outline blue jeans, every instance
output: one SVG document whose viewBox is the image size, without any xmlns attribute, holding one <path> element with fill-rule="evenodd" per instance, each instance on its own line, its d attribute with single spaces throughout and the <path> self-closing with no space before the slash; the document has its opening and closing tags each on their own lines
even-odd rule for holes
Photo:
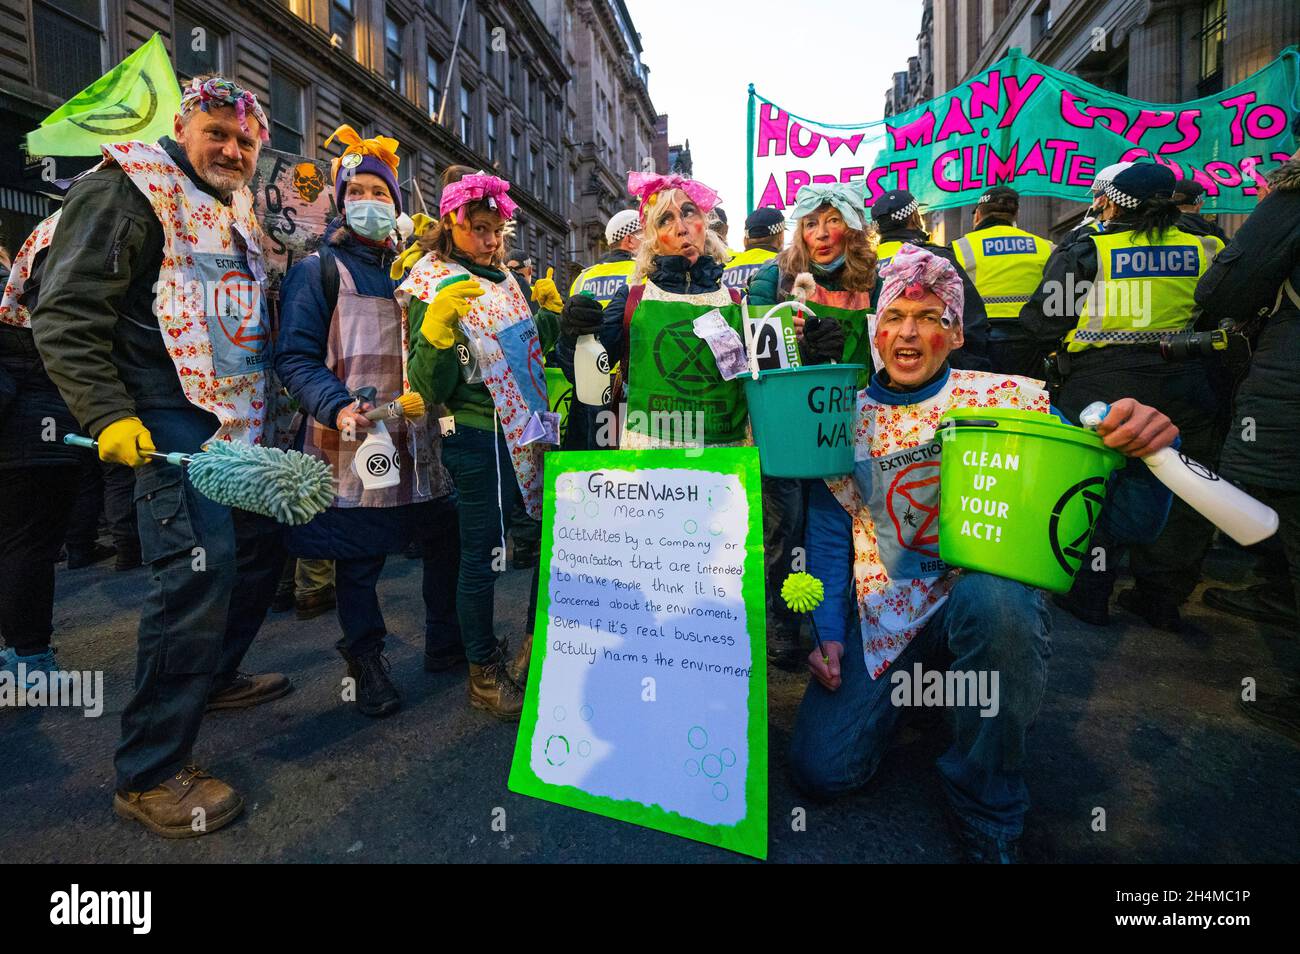
<svg viewBox="0 0 1300 954">
<path fill-rule="evenodd" d="M 188 764 L 210 693 L 229 681 L 257 633 L 271 603 L 284 556 L 280 528 L 269 520 L 222 506 L 197 493 L 185 478 L 183 468 L 156 462 L 137 469 L 135 497 L 142 556 L 151 573 L 139 620 L 135 692 L 122 715 L 122 737 L 114 759 L 119 790 L 139 792 L 153 787 Z M 159 450 L 193 452 L 218 428 L 216 417 L 195 408 L 141 410 L 140 415 Z"/>
<path fill-rule="evenodd" d="M 472 663 L 482 665 L 490 662 L 498 644 L 494 628 L 494 590 L 499 571 L 505 570 L 504 527 L 508 529 L 510 516 L 521 496 L 504 436 L 474 427 L 460 426 L 442 441 L 442 461 L 453 477 L 459 498 L 460 562 L 456 593 L 456 611 L 467 659 Z M 531 633 L 536 605 L 538 570 L 534 567 L 525 629 Z"/>
<path fill-rule="evenodd" d="M 937 761 L 943 789 L 959 817 L 993 837 L 1019 837 L 1030 799 L 1023 774 L 1026 734 L 1038 711 L 1045 689 L 1051 620 L 1041 592 L 1011 580 L 974 572 L 961 575 L 943 606 L 879 678 L 873 681 L 866 669 L 861 643 L 851 638 L 842 657 L 841 687 L 834 693 L 812 680 L 800 705 L 791 741 L 791 765 L 796 784 L 813 796 L 829 797 L 860 788 L 874 775 L 894 732 L 915 709 L 893 705 L 894 674 L 912 675 L 916 662 L 926 667 L 998 674 L 998 714 L 985 718 L 975 704 L 949 708 L 954 743 Z"/>
</svg>

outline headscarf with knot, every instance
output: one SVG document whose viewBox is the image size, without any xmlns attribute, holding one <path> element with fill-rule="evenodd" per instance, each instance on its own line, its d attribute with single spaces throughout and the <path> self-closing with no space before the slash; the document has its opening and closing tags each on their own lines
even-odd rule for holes
<svg viewBox="0 0 1300 954">
<path fill-rule="evenodd" d="M 402 211 L 400 190 L 398 186 L 399 142 L 391 137 L 379 136 L 364 140 L 349 124 L 342 124 L 325 140 L 324 145 L 328 146 L 336 139 L 345 146 L 343 153 L 331 161 L 330 174 L 335 188 L 336 206 L 342 210 L 347 181 L 350 177 L 359 173 L 369 173 L 379 176 L 387 184 L 398 213 Z"/>
<path fill-rule="evenodd" d="M 945 312 L 941 321 L 945 327 L 962 327 L 965 291 L 961 279 L 952 263 L 938 255 L 909 243 L 904 243 L 899 250 L 881 270 L 880 275 L 883 284 L 877 303 L 876 313 L 881 314 L 896 298 L 903 297 L 915 300 L 922 298 L 928 292 L 932 291 L 944 302 Z"/>
<path fill-rule="evenodd" d="M 445 185 L 440 196 L 439 213 L 443 217 L 455 211 L 458 222 L 465 222 L 464 207 L 473 201 L 483 200 L 500 214 L 503 220 L 511 220 L 518 206 L 507 194 L 510 187 L 509 181 L 481 172 L 463 176 L 460 180 Z"/>
<path fill-rule="evenodd" d="M 628 192 L 639 199 L 638 215 L 643 223 L 646 221 L 648 209 L 653 205 L 658 194 L 665 191 L 680 190 L 706 214 L 711 211 L 718 205 L 720 197 L 716 191 L 701 182 L 675 174 L 664 175 L 655 173 L 632 172 L 628 174 Z"/>
<path fill-rule="evenodd" d="M 183 116 L 189 116 L 196 108 L 209 113 L 211 106 L 235 108 L 241 131 L 248 135 L 247 116 L 250 112 L 260 125 L 259 136 L 264 143 L 270 140 L 269 122 L 255 95 L 232 81 L 221 77 L 212 77 L 205 80 L 193 79 L 182 89 L 179 113 Z"/>
</svg>

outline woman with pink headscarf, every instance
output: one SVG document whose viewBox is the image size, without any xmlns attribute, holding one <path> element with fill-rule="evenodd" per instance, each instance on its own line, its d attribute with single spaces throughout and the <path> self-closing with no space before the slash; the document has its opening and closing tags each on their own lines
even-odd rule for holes
<svg viewBox="0 0 1300 954">
<path fill-rule="evenodd" d="M 573 358 L 578 337 L 595 334 L 613 362 L 620 362 L 620 378 L 615 384 L 611 408 L 639 389 L 663 395 L 677 408 L 690 408 L 692 394 L 683 392 L 676 374 L 685 366 L 689 371 L 691 393 L 708 392 L 723 411 L 709 416 L 711 422 L 724 421 L 726 425 L 702 434 L 692 433 L 692 413 L 682 412 L 682 429 L 672 425 L 660 434 L 629 412 L 627 421 L 616 423 L 612 412 L 600 415 L 588 446 L 593 448 L 640 447 L 735 444 L 746 441 L 743 393 L 739 382 L 725 382 L 704 355 L 710 350 L 700 343 L 689 323 L 664 328 L 650 344 L 661 361 L 634 362 L 629 346 L 644 304 L 669 302 L 700 306 L 702 311 L 735 303 L 739 298 L 721 283 L 723 265 L 730 255 L 721 239 L 708 228 L 708 214 L 720 202 L 717 192 L 700 182 L 680 176 L 631 172 L 628 181 L 629 193 L 638 199 L 643 235 L 630 281 L 602 308 L 594 298 L 576 294 L 565 304 L 560 321 L 560 336 L 556 350 L 561 367 L 570 381 L 574 381 Z"/>
</svg>

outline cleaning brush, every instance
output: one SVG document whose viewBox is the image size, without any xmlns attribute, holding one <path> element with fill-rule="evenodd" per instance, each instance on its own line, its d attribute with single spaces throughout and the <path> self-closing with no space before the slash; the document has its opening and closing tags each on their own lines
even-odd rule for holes
<svg viewBox="0 0 1300 954">
<path fill-rule="evenodd" d="M 308 522 L 332 503 L 335 493 L 330 467 L 324 461 L 297 451 L 283 451 L 277 448 L 251 445 L 243 442 L 213 441 L 203 452 L 194 454 L 151 452 L 148 456 L 175 466 L 186 466 L 190 481 L 196 490 L 217 503 L 260 514 L 288 525 L 300 525 Z M 65 444 L 94 449 L 98 442 L 80 435 L 68 434 L 63 439 Z"/>
<path fill-rule="evenodd" d="M 425 404 L 420 394 L 416 392 L 407 392 L 392 401 L 374 408 L 362 415 L 369 421 L 407 419 L 415 419 L 424 415 L 426 410 Z"/>
</svg>

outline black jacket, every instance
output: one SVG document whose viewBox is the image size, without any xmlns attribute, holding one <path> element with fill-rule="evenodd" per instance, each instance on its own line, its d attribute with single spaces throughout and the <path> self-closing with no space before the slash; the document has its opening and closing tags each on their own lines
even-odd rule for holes
<svg viewBox="0 0 1300 954">
<path fill-rule="evenodd" d="M 1199 236 L 1204 235 L 1213 235 L 1226 243 L 1228 241 L 1226 233 L 1218 224 L 1207 219 L 1198 213 L 1189 213 L 1185 212 L 1181 216 L 1177 227 L 1181 230 L 1190 234 Z"/>
<path fill-rule="evenodd" d="M 964 292 L 963 315 L 963 332 L 965 340 L 964 346 L 950 355 L 950 363 L 953 368 L 983 371 L 992 371 L 992 365 L 988 356 L 990 328 L 985 305 L 975 285 L 959 262 L 951 248 L 931 243 L 928 234 L 918 229 L 899 228 L 880 235 L 880 241 L 899 241 L 915 245 L 943 258 L 954 266 L 963 283 Z M 876 288 L 872 295 L 873 303 L 878 300 L 882 282 L 878 279 Z"/>
<path fill-rule="evenodd" d="M 30 329 L 0 322 L 0 470 L 37 466 L 78 466 L 90 452 L 61 443 L 63 436 L 79 429 L 58 390 L 45 372 Z M 49 435 L 47 421 L 53 421 L 55 434 Z"/>
<path fill-rule="evenodd" d="M 32 315 L 32 331 L 46 370 L 74 416 L 95 437 L 108 424 L 148 408 L 194 408 L 185 397 L 154 313 L 154 291 L 163 257 L 163 231 L 147 199 L 118 166 L 94 171 L 71 186 L 51 245 L 34 270 L 28 287 L 37 299 Z M 200 189 L 216 197 L 216 193 L 194 173 L 180 146 L 165 136 L 159 143 Z"/>
<path fill-rule="evenodd" d="M 1295 491 L 1300 485 L 1300 443 L 1294 437 L 1295 422 L 1300 419 L 1300 278 L 1300 160 L 1290 160 L 1269 176 L 1273 191 L 1256 208 L 1200 280 L 1195 297 L 1207 318 L 1242 324 L 1261 321 L 1249 372 L 1237 391 L 1234 410 L 1219 468 L 1224 475 L 1246 484 Z M 1288 280 L 1298 299 L 1292 299 L 1282 287 Z"/>
</svg>

